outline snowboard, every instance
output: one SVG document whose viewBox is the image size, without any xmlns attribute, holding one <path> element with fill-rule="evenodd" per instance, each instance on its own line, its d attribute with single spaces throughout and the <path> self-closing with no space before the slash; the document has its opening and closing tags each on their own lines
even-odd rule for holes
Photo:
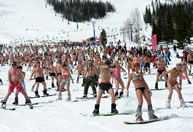
<svg viewBox="0 0 193 132">
<path fill-rule="evenodd" d="M 131 125 L 140 124 L 146 124 L 155 122 L 160 121 L 166 120 L 169 119 L 169 116 L 164 116 L 162 117 L 158 117 L 160 118 L 150 120 L 146 120 L 139 122 L 133 121 L 135 122 L 124 121 L 123 123 L 127 125 Z"/>
</svg>

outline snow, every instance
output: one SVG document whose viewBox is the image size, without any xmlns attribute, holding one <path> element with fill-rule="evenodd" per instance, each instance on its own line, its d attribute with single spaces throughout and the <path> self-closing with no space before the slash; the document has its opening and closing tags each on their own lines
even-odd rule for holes
<svg viewBox="0 0 193 132">
<path fill-rule="evenodd" d="M 165 104 L 169 90 L 153 91 L 152 101 L 156 116 L 168 116 L 172 117 L 168 120 L 158 122 L 144 125 L 137 125 L 129 126 L 123 124 L 123 121 L 135 121 L 135 113 L 137 105 L 137 101 L 133 84 L 130 85 L 130 97 L 116 101 L 118 112 L 129 112 L 129 115 L 125 115 L 105 117 L 98 117 L 82 116 L 80 113 L 91 115 L 95 104 L 95 100 L 82 101 L 76 102 L 68 102 L 65 100 L 67 97 L 66 91 L 63 95 L 63 101 L 56 101 L 57 96 L 36 99 L 32 99 L 32 103 L 41 102 L 46 102 L 36 105 L 32 111 L 26 106 L 16 106 L 16 110 L 17 111 L 8 111 L 0 109 L 0 131 L 3 132 L 62 132 L 90 132 L 88 131 L 97 132 L 139 132 L 143 131 L 145 132 L 154 131 L 161 132 L 165 131 L 172 132 L 189 132 L 193 130 L 193 115 L 192 117 L 193 109 L 193 105 L 187 104 L 189 108 L 179 108 L 179 102 L 176 91 L 174 91 L 172 99 L 172 109 L 165 109 Z M 76 31 L 76 23 L 70 22 L 70 25 L 67 25 L 67 20 L 62 21 L 61 16 L 55 14 L 51 6 L 45 7 L 45 0 L 0 0 L 0 43 L 19 42 L 23 42 L 29 40 L 53 40 L 68 39 L 74 41 L 81 41 L 92 36 L 92 22 L 79 23 L 80 30 Z M 146 5 L 151 4 L 151 0 L 111 0 L 111 3 L 115 5 L 117 12 L 107 15 L 104 19 L 96 20 L 96 35 L 98 36 L 102 28 L 106 29 L 108 34 L 112 34 L 113 30 L 119 33 L 120 28 L 123 27 L 124 23 L 129 16 L 131 11 L 137 7 L 140 11 L 144 10 Z M 3 81 L 5 85 L 0 85 L 0 100 L 4 97 L 7 92 L 8 87 L 7 74 L 9 67 L 8 65 L 0 67 L 0 77 Z M 185 101 L 193 101 L 193 92 L 192 85 L 188 85 L 186 80 L 184 80 L 182 93 Z M 71 88 L 72 100 L 83 95 L 83 89 L 80 84 L 71 84 Z M 109 97 L 106 99 L 101 99 L 100 113 L 110 113 L 111 105 L 111 98 Z M 34 93 L 30 91 L 34 81 L 29 81 L 29 79 L 31 72 L 26 70 L 28 68 L 24 67 L 24 71 L 26 72 L 26 77 L 25 81 L 27 88 L 27 92 L 30 96 L 34 96 Z M 145 79 L 151 89 L 154 89 L 155 75 L 145 75 Z M 180 61 L 179 59 L 175 58 L 175 53 L 172 52 L 172 62 L 168 69 L 172 68 L 176 63 Z M 143 113 L 144 119 L 147 119 L 147 105 L 144 100 Z M 14 107 L 12 103 L 14 99 L 14 94 L 12 94 L 7 103 L 10 108 Z M 19 94 L 19 103 L 24 105 L 24 98 Z M 164 89 L 164 82 L 159 82 L 159 87 Z M 55 89 L 48 90 L 49 94 L 56 93 Z M 46 81 L 48 88 L 52 85 L 50 80 Z M 156 69 L 152 69 L 152 74 L 156 73 Z M 127 85 L 127 79 L 124 79 L 124 84 Z M 148 29 L 146 34 L 151 34 L 150 30 Z M 72 75 L 76 81 L 76 73 Z M 91 88 L 89 90 L 89 94 L 93 94 Z M 122 38 L 121 34 L 117 38 L 117 40 Z M 55 101 L 52 103 L 45 104 L 49 101 Z M 42 91 L 42 86 L 40 85 L 39 91 Z M 192 77 L 190 77 L 190 78 L 192 82 Z"/>
<path fill-rule="evenodd" d="M 63 101 L 56 101 L 57 97 L 58 96 L 54 96 L 36 99 L 32 99 L 32 103 L 42 102 L 34 107 L 33 111 L 27 106 L 13 106 L 12 103 L 14 99 L 14 94 L 12 94 L 8 101 L 8 108 L 16 107 L 16 111 L 8 111 L 0 109 L 0 131 L 5 132 L 13 132 L 11 131 L 20 132 L 45 132 L 60 132 L 64 131 L 75 132 L 79 131 L 81 132 L 86 131 L 99 132 L 97 131 L 106 132 L 124 132 L 131 131 L 140 132 L 142 129 L 144 132 L 155 131 L 161 132 L 163 131 L 174 132 L 172 131 L 181 132 L 188 132 L 193 130 L 193 125 L 192 127 L 193 119 L 192 113 L 193 105 L 191 104 L 187 104 L 188 108 L 179 108 L 179 102 L 178 97 L 176 92 L 174 91 L 172 99 L 172 109 L 165 109 L 165 104 L 169 90 L 153 91 L 152 100 L 153 105 L 155 112 L 156 116 L 170 116 L 170 119 L 168 120 L 148 124 L 144 125 L 137 125 L 129 126 L 123 124 L 123 121 L 135 121 L 135 113 L 137 105 L 137 101 L 133 84 L 132 83 L 129 90 L 130 94 L 130 97 L 121 99 L 116 101 L 117 109 L 121 112 L 129 112 L 129 115 L 125 115 L 105 117 L 98 117 L 82 116 L 80 113 L 91 115 L 95 104 L 95 100 L 91 100 L 75 102 L 70 102 L 66 101 L 67 95 L 66 91 L 63 94 Z M 0 98 L 4 97 L 7 91 L 8 85 L 7 76 L 7 72 L 10 66 L 4 66 L 0 68 L 1 73 L 0 77 L 3 81 L 5 85 L 0 85 Z M 185 101 L 193 101 L 193 92 L 192 85 L 188 85 L 187 80 L 183 80 L 183 88 L 182 92 Z M 80 84 L 71 84 L 71 90 L 72 100 L 76 100 L 76 97 L 81 97 L 83 94 L 83 88 Z M 102 98 L 100 108 L 100 113 L 110 113 L 111 105 L 111 100 L 110 96 L 107 98 Z M 33 85 L 34 81 L 29 81 L 31 71 L 26 71 L 27 67 L 24 67 L 24 71 L 26 72 L 26 77 L 25 81 L 27 88 L 27 92 L 30 96 L 34 96 L 34 94 L 31 90 L 31 86 Z M 146 75 L 144 76 L 150 88 L 154 90 L 155 76 L 156 69 L 152 69 L 152 75 Z M 179 59 L 175 58 L 174 53 L 173 53 L 171 64 L 168 69 L 170 69 L 175 66 L 176 63 L 180 61 Z M 147 113 L 147 105 L 144 100 L 143 111 L 143 118 L 148 120 Z M 19 95 L 19 103 L 24 105 L 24 99 L 22 95 Z M 51 86 L 51 80 L 46 80 L 47 86 L 49 89 Z M 47 91 L 51 94 L 56 93 L 55 89 L 50 89 Z M 159 88 L 164 88 L 164 82 L 159 82 Z M 92 91 L 90 87 L 89 92 L 89 96 L 93 97 L 92 96 Z M 73 75 L 73 77 L 76 81 L 76 71 Z M 123 79 L 125 86 L 127 83 L 127 79 Z M 40 95 L 43 87 L 40 84 Z M 52 101 L 54 103 L 45 103 Z M 192 77 L 189 78 L 192 80 Z M 79 80 L 82 82 L 82 79 Z M 115 87 L 115 84 L 112 85 Z"/>
<path fill-rule="evenodd" d="M 77 31 L 76 27 L 76 23 L 70 21 L 70 25 L 67 24 L 67 20 L 62 21 L 62 17 L 56 13 L 56 17 L 52 6 L 47 5 L 47 9 L 46 7 L 45 0 L 0 0 L 0 43 L 9 43 L 10 41 L 15 42 L 19 41 L 23 43 L 24 41 L 31 40 L 61 40 L 81 41 L 93 36 L 93 31 L 92 22 L 79 23 L 79 30 Z M 125 21 L 130 17 L 130 13 L 137 7 L 140 11 L 142 20 L 142 15 L 146 5 L 150 4 L 152 0 L 142 0 L 138 1 L 134 0 L 111 0 L 110 2 L 114 5 L 116 9 L 116 13 L 109 13 L 104 19 L 100 19 L 96 20 L 96 25 L 95 23 L 96 31 L 96 36 L 100 36 L 99 35 L 102 29 L 105 29 L 109 35 L 118 33 L 119 34 L 116 38 L 117 42 L 120 38 L 122 41 L 122 35 L 120 35 L 120 28 L 124 26 Z M 144 25 L 143 21 L 141 24 Z M 106 1 L 108 0 L 101 0 Z"/>
</svg>

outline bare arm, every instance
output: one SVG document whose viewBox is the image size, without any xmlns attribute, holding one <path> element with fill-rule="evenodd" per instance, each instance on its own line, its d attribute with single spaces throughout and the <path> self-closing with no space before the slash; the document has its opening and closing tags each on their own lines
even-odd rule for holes
<svg viewBox="0 0 193 132">
<path fill-rule="evenodd" d="M 11 71 L 9 69 L 8 74 L 8 81 L 10 85 L 11 83 Z"/>
<path fill-rule="evenodd" d="M 35 72 L 35 68 L 34 68 L 31 74 L 30 79 L 31 80 L 32 80 L 32 76 L 33 76 Z"/>
</svg>

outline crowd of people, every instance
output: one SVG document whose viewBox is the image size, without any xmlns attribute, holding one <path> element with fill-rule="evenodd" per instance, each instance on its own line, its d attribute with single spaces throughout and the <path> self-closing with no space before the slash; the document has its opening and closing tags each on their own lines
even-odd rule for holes
<svg viewBox="0 0 193 132">
<path fill-rule="evenodd" d="M 26 104 L 31 104 L 31 101 L 26 91 L 25 82 L 25 72 L 21 69 L 27 66 L 27 70 L 31 72 L 30 80 L 34 80 L 34 84 L 31 87 L 31 91 L 34 92 L 34 96 L 38 98 L 41 97 L 39 91 L 39 84 L 43 84 L 43 96 L 49 96 L 47 87 L 51 86 L 52 88 L 56 87 L 58 94 L 57 100 L 62 100 L 62 92 L 67 90 L 67 100 L 71 101 L 71 94 L 70 90 L 74 83 L 81 83 L 80 85 L 84 87 L 83 98 L 87 99 L 89 86 L 92 88 L 94 98 L 96 98 L 96 102 L 93 113 L 95 115 L 99 115 L 100 102 L 103 94 L 106 92 L 110 95 L 112 100 L 111 107 L 111 113 L 117 114 L 119 112 L 116 108 L 116 99 L 120 99 L 124 96 L 129 96 L 129 89 L 131 81 L 133 82 L 136 92 L 138 103 L 136 114 L 136 121 L 143 121 L 142 114 L 143 96 L 148 103 L 148 115 L 150 120 L 158 118 L 154 113 L 154 112 L 151 100 L 151 91 L 147 83 L 143 77 L 147 74 L 152 74 L 152 68 L 157 68 L 155 86 L 155 90 L 160 88 L 158 84 L 159 80 L 165 81 L 165 88 L 169 90 L 168 98 L 166 102 L 166 107 L 171 108 L 171 100 L 174 88 L 179 96 L 180 103 L 180 107 L 185 107 L 183 96 L 181 92 L 182 88 L 182 80 L 187 79 L 189 85 L 191 82 L 188 76 L 191 72 L 193 61 L 193 53 L 190 49 L 185 49 L 186 55 L 184 51 L 181 59 L 174 68 L 168 70 L 167 68 L 171 60 L 171 50 L 167 45 L 165 48 L 161 47 L 157 51 L 147 47 L 133 47 L 121 46 L 119 43 L 115 46 L 102 46 L 94 45 L 84 46 L 80 45 L 76 46 L 63 44 L 49 45 L 25 45 L 11 46 L 1 45 L 0 50 L 1 55 L 0 60 L 1 66 L 5 66 L 9 65 L 11 66 L 8 72 L 8 83 L 9 81 L 8 93 L 2 101 L 2 108 L 6 108 L 6 103 L 9 97 L 16 87 L 14 105 L 18 105 L 18 94 L 22 93 L 26 100 Z M 128 76 L 128 82 L 124 85 L 123 76 Z M 51 83 L 47 85 L 45 80 L 49 78 L 51 79 Z M 116 87 L 115 92 L 112 85 L 114 82 Z M 80 77 L 82 77 L 82 84 L 80 81 Z M 176 52 L 176 47 L 174 47 L 174 52 Z M 121 90 L 119 92 L 119 86 L 121 86 Z M 177 80 L 179 77 L 179 83 Z"/>
</svg>

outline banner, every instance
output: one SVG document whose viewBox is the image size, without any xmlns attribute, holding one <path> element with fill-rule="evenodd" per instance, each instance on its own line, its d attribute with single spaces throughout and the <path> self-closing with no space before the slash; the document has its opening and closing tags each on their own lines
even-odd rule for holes
<svg viewBox="0 0 193 132">
<path fill-rule="evenodd" d="M 152 49 L 157 49 L 157 34 L 154 34 L 152 37 Z"/>
</svg>

